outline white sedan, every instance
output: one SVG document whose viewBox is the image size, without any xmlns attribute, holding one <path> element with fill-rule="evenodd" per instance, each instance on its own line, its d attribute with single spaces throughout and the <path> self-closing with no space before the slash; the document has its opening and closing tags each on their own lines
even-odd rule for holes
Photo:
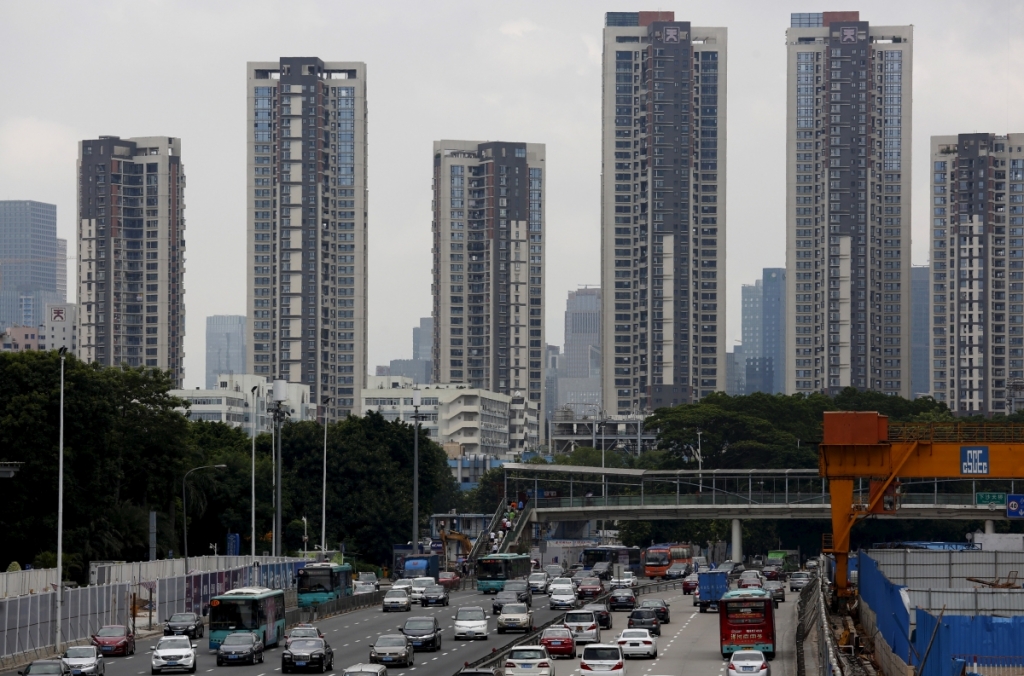
<svg viewBox="0 0 1024 676">
<path fill-rule="evenodd" d="M 656 658 L 658 654 L 658 647 L 657 638 L 652 635 L 648 629 L 625 629 L 620 633 L 617 642 L 626 658 L 639 656 Z"/>
</svg>

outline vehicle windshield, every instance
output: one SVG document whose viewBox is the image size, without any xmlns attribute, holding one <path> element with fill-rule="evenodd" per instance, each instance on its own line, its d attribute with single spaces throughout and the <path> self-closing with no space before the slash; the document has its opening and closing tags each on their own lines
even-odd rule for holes
<svg viewBox="0 0 1024 676">
<path fill-rule="evenodd" d="M 455 577 L 455 573 L 451 572 L 441 572 L 439 575 L 439 579 L 454 579 Z"/>
<path fill-rule="evenodd" d="M 505 591 L 519 591 L 527 589 L 527 583 L 524 581 L 508 581 L 505 585 Z"/>
<path fill-rule="evenodd" d="M 413 581 L 409 579 L 400 579 L 395 582 L 393 586 L 397 588 L 408 587 L 412 587 Z"/>
<path fill-rule="evenodd" d="M 422 577 L 418 578 L 415 578 L 413 582 L 413 586 L 418 587 L 423 587 L 432 586 L 436 584 L 434 578 L 430 577 Z"/>
<path fill-rule="evenodd" d="M 524 604 L 515 603 L 517 604 L 505 604 L 502 610 L 502 614 L 527 614 L 527 606 Z"/>
<path fill-rule="evenodd" d="M 214 599 L 211 604 L 210 630 L 258 630 L 259 602 L 251 599 Z"/>
<path fill-rule="evenodd" d="M 97 636 L 104 637 L 117 637 L 124 636 L 126 632 L 122 626 L 113 626 L 101 628 L 99 632 L 97 632 Z"/>
<path fill-rule="evenodd" d="M 157 651 L 168 650 L 176 650 L 180 649 L 189 650 L 191 649 L 191 643 L 188 639 L 178 638 L 172 638 L 170 639 L 165 639 L 158 642 L 157 647 Z"/>
<path fill-rule="evenodd" d="M 647 630 L 624 630 L 621 634 L 621 638 L 629 639 L 630 638 L 648 638 L 649 635 Z"/>
<path fill-rule="evenodd" d="M 445 588 L 436 584 L 435 586 L 431 586 L 426 588 L 426 593 L 431 594 L 444 594 Z"/>
<path fill-rule="evenodd" d="M 551 589 L 551 596 L 566 595 L 573 595 L 572 588 L 567 586 L 556 586 Z"/>
<path fill-rule="evenodd" d="M 584 578 L 581 585 L 594 586 L 600 586 L 601 582 L 599 578 L 593 577 L 595 578 Z"/>
<path fill-rule="evenodd" d="M 738 651 L 733 654 L 732 660 L 745 662 L 756 661 L 760 662 L 764 660 L 764 657 L 762 653 L 758 651 Z"/>
<path fill-rule="evenodd" d="M 390 636 L 382 636 L 377 639 L 374 647 L 403 647 L 406 645 L 406 641 L 404 637 Z"/>
<path fill-rule="evenodd" d="M 291 650 L 314 650 L 322 648 L 323 642 L 319 640 L 305 639 L 297 641 L 293 641 L 290 647 Z"/>
<path fill-rule="evenodd" d="M 570 638 L 572 633 L 567 629 L 559 628 L 549 628 L 543 632 L 542 637 L 544 639 L 548 639 L 553 638 L 555 639 Z"/>
<path fill-rule="evenodd" d="M 510 653 L 508 659 L 515 660 L 539 660 L 544 658 L 544 650 L 522 648 L 524 649 L 513 649 Z"/>
<path fill-rule="evenodd" d="M 795 572 L 791 574 L 791 578 L 798 579 L 808 579 L 810 576 L 810 574 L 805 572 Z"/>
<path fill-rule="evenodd" d="M 565 622 L 581 623 L 594 622 L 594 617 L 592 612 L 568 612 L 565 616 Z"/>
<path fill-rule="evenodd" d="M 529 581 L 534 582 L 541 582 L 546 581 L 547 577 L 547 573 L 534 573 L 529 576 Z"/>
<path fill-rule="evenodd" d="M 24 673 L 27 674 L 61 674 L 61 666 L 57 663 L 50 662 L 48 663 L 38 663 L 30 664 Z"/>
<path fill-rule="evenodd" d="M 668 551 L 649 551 L 646 556 L 645 563 L 649 565 L 667 565 L 669 562 Z"/>
<path fill-rule="evenodd" d="M 401 590 L 396 590 L 392 589 L 386 593 L 385 598 L 407 598 L 407 594 Z"/>
<path fill-rule="evenodd" d="M 414 619 L 406 622 L 405 629 L 410 630 L 428 630 L 434 628 L 433 620 Z"/>
<path fill-rule="evenodd" d="M 239 633 L 237 634 L 230 634 L 223 640 L 223 645 L 247 645 L 255 642 L 255 637 L 251 634 L 245 634 Z"/>
<path fill-rule="evenodd" d="M 298 571 L 298 593 L 304 593 L 327 592 L 333 591 L 336 584 L 340 582 L 339 574 L 335 573 L 330 567 L 318 568 L 306 567 Z"/>
<path fill-rule="evenodd" d="M 458 611 L 457 620 L 462 621 L 481 621 L 486 619 L 482 608 L 463 608 Z"/>
<path fill-rule="evenodd" d="M 316 629 L 304 628 L 298 628 L 292 630 L 289 635 L 292 638 L 308 637 L 311 638 L 320 637 Z"/>
<path fill-rule="evenodd" d="M 177 613 L 170 616 L 169 622 L 176 623 L 186 622 L 190 622 L 195 621 L 196 617 L 194 613 Z"/>
<path fill-rule="evenodd" d="M 374 589 L 374 584 L 371 582 L 360 581 L 356 581 L 353 586 L 356 590 L 370 589 Z"/>
<path fill-rule="evenodd" d="M 647 599 L 642 601 L 641 606 L 644 607 L 665 607 L 665 602 L 660 599 Z"/>
<path fill-rule="evenodd" d="M 681 570 L 686 568 L 687 564 L 678 563 L 674 563 L 670 566 L 670 570 Z"/>
<path fill-rule="evenodd" d="M 481 559 L 477 565 L 477 577 L 480 579 L 505 579 L 507 576 L 507 561 L 500 559 Z"/>
<path fill-rule="evenodd" d="M 362 671 L 345 671 L 343 676 L 380 676 L 380 672 L 372 671 L 374 672 Z"/>
<path fill-rule="evenodd" d="M 613 593 L 614 597 L 618 598 L 629 597 L 633 597 L 632 591 L 628 590 L 618 590 Z"/>
<path fill-rule="evenodd" d="M 619 649 L 611 647 L 585 647 L 583 653 L 583 661 L 620 661 L 621 658 Z"/>
<path fill-rule="evenodd" d="M 361 581 L 374 582 L 376 581 L 376 577 L 375 573 L 369 572 L 360 573 L 358 579 Z"/>
<path fill-rule="evenodd" d="M 72 659 L 91 658 L 95 656 L 95 648 L 91 647 L 72 647 L 67 650 L 66 657 Z"/>
<path fill-rule="evenodd" d="M 634 610 L 630 617 L 634 619 L 649 619 L 655 617 L 655 611 L 651 610 Z"/>
</svg>

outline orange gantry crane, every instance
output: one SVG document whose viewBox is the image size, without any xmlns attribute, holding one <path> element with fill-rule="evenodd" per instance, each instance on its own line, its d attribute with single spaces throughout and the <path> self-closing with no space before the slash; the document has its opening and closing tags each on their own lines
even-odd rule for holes
<svg viewBox="0 0 1024 676">
<path fill-rule="evenodd" d="M 893 514 L 899 510 L 898 478 L 981 479 L 1024 479 L 1024 425 L 985 425 L 954 423 L 910 423 L 890 425 L 887 416 L 874 412 L 824 412 L 824 439 L 819 448 L 819 474 L 828 480 L 831 499 L 832 538 L 825 537 L 823 550 L 834 554 L 836 562 L 835 582 L 838 596 L 849 596 L 847 570 L 851 530 L 858 520 L 874 514 Z M 869 479 L 870 488 L 868 502 L 854 501 L 854 482 L 858 479 Z"/>
</svg>

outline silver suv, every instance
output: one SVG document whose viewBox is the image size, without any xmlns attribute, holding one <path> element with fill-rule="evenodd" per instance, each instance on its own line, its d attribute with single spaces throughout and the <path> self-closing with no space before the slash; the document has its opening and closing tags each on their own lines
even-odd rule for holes
<svg viewBox="0 0 1024 676">
<path fill-rule="evenodd" d="M 599 622 L 594 612 L 586 610 L 573 610 L 566 613 L 564 620 L 564 624 L 572 633 L 577 643 L 601 643 L 601 631 Z"/>
<path fill-rule="evenodd" d="M 801 590 L 811 582 L 811 573 L 803 571 L 798 571 L 790 574 L 789 577 L 789 581 L 790 591 L 794 592 Z"/>
</svg>

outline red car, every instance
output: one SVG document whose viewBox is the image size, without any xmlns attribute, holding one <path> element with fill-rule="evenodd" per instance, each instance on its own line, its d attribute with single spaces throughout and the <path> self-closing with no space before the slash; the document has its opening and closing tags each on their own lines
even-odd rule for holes
<svg viewBox="0 0 1024 676">
<path fill-rule="evenodd" d="M 762 570 L 762 574 L 767 581 L 778 581 L 781 579 L 780 572 L 780 568 L 773 566 L 765 566 Z"/>
<path fill-rule="evenodd" d="M 134 633 L 127 627 L 123 625 L 108 625 L 103 627 L 91 637 L 93 644 L 102 655 L 133 655 L 136 649 Z"/>
<path fill-rule="evenodd" d="M 550 627 L 544 631 L 539 641 L 547 650 L 548 654 L 553 658 L 564 656 L 570 658 L 576 657 L 576 645 L 575 640 L 571 631 L 564 627 Z"/>
<path fill-rule="evenodd" d="M 453 589 L 458 587 L 461 581 L 461 577 L 455 572 L 440 572 L 438 579 L 438 583 L 442 586 L 448 589 Z"/>
<path fill-rule="evenodd" d="M 692 574 L 683 579 L 682 588 L 684 595 L 692 594 L 698 589 L 699 583 L 699 579 L 697 574 Z"/>
<path fill-rule="evenodd" d="M 577 590 L 577 594 L 580 599 L 593 599 L 598 597 L 603 591 L 603 587 L 600 578 L 594 577 L 590 577 L 582 580 Z"/>
<path fill-rule="evenodd" d="M 751 577 L 747 578 L 739 578 L 737 585 L 737 589 L 753 588 L 757 588 L 759 589 L 763 587 L 763 581 L 758 577 Z"/>
</svg>

